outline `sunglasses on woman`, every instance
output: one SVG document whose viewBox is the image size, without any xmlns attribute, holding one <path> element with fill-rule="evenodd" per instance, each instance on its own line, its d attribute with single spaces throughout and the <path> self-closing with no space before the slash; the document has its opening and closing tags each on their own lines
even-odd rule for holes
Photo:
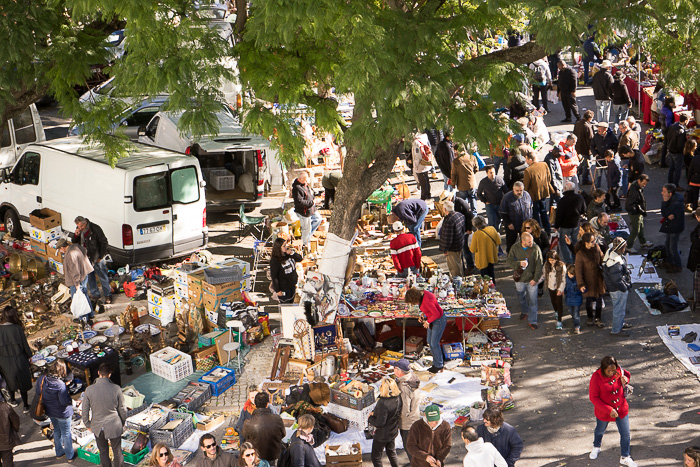
<svg viewBox="0 0 700 467">
<path fill-rule="evenodd" d="M 251 453 L 244 454 L 244 457 L 252 457 L 256 455 L 257 454 L 253 451 L 254 452 L 249 452 Z"/>
<path fill-rule="evenodd" d="M 159 457 L 165 457 L 169 454 L 168 453 L 166 450 L 165 452 L 161 452 L 159 453 Z"/>
</svg>

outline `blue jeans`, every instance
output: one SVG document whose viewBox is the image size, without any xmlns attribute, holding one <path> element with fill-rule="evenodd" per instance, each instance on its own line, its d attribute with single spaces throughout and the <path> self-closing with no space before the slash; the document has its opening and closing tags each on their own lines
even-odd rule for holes
<svg viewBox="0 0 700 467">
<path fill-rule="evenodd" d="M 91 309 L 91 313 L 86 316 L 90 319 L 94 318 L 94 309 L 91 301 L 89 298 L 87 286 L 88 280 L 88 276 L 86 276 L 86 278 L 81 282 L 80 287 L 84 294 L 88 297 L 88 301 L 90 305 Z M 70 288 L 71 299 L 75 293 L 76 293 L 77 289 L 75 286 L 70 286 L 69 290 Z"/>
<path fill-rule="evenodd" d="M 108 269 L 105 260 L 103 259 L 93 265 L 94 271 L 87 276 L 88 280 L 88 288 L 91 297 L 100 298 L 100 291 L 97 285 L 96 279 L 99 279 L 104 297 L 106 298 L 111 297 L 111 288 L 108 275 Z"/>
<path fill-rule="evenodd" d="M 547 203 L 545 198 L 541 200 L 533 201 L 532 204 L 532 218 L 537 221 L 544 230 L 549 234 L 551 231 L 551 227 L 549 219 L 549 215 L 547 209 Z"/>
<path fill-rule="evenodd" d="M 602 184 L 603 180 L 605 181 L 607 186 L 607 177 L 606 170 L 599 167 L 597 162 L 595 162 L 596 166 L 594 184 L 595 182 L 595 188 L 596 188 L 602 189 Z"/>
<path fill-rule="evenodd" d="M 447 324 L 447 319 L 444 313 L 441 317 L 432 322 L 427 331 L 427 335 L 426 339 L 430 347 L 433 358 L 433 365 L 437 368 L 443 368 L 443 356 L 440 344 L 441 339 Z"/>
<path fill-rule="evenodd" d="M 621 457 L 628 457 L 630 454 L 630 438 L 629 417 L 628 415 L 623 418 L 618 418 L 615 420 L 620 434 Z M 601 448 L 602 439 L 609 422 L 602 421 L 596 418 L 596 427 L 594 433 L 594 447 Z"/>
<path fill-rule="evenodd" d="M 407 278 L 408 276 L 409 268 L 414 275 L 418 275 L 419 271 L 417 267 L 412 266 L 408 268 L 403 270 L 403 272 L 397 273 L 396 276 L 400 278 Z"/>
<path fill-rule="evenodd" d="M 626 103 L 621 105 L 612 105 L 612 114 L 614 117 L 614 123 L 618 123 L 623 120 L 627 119 L 629 111 L 629 107 Z"/>
<path fill-rule="evenodd" d="M 425 219 L 427 215 L 428 211 L 426 210 L 425 212 L 421 213 L 417 220 L 416 224 L 406 224 L 406 227 L 409 233 L 413 234 L 417 241 L 419 248 L 422 244 L 421 237 L 421 230 Z"/>
<path fill-rule="evenodd" d="M 476 201 L 476 190 L 472 189 L 473 190 L 462 191 L 458 191 L 457 194 L 458 197 L 468 202 L 472 212 L 473 216 L 477 216 Z"/>
<path fill-rule="evenodd" d="M 454 188 L 449 184 L 448 180 L 450 180 L 450 178 L 446 175 L 443 172 L 444 185 L 444 189 L 445 191 L 452 192 Z"/>
<path fill-rule="evenodd" d="M 68 460 L 73 459 L 75 456 L 71 436 L 71 418 L 62 418 L 50 417 L 54 429 L 53 433 L 55 452 L 57 457 L 65 455 Z"/>
<path fill-rule="evenodd" d="M 559 247 L 560 255 L 563 261 L 567 264 L 574 264 L 574 255 L 569 249 L 565 241 L 565 235 L 569 237 L 574 245 L 576 244 L 579 231 L 579 227 L 578 226 L 574 228 L 561 228 L 558 230 L 559 234 Z"/>
<path fill-rule="evenodd" d="M 665 244 L 669 257 L 669 262 L 675 266 L 682 267 L 678 244 L 679 244 L 680 233 L 666 233 L 666 239 Z"/>
<path fill-rule="evenodd" d="M 573 321 L 573 324 L 574 328 L 580 328 L 580 305 L 578 306 L 569 306 L 570 313 L 572 317 Z"/>
<path fill-rule="evenodd" d="M 621 186 L 618 192 L 619 197 L 620 196 L 626 196 L 628 188 L 629 183 L 628 176 L 628 170 L 629 170 L 627 166 L 623 166 L 625 167 L 622 167 L 622 171 Z"/>
<path fill-rule="evenodd" d="M 505 171 L 505 162 L 503 157 L 497 156 L 493 156 L 492 159 L 495 171 L 495 174 L 498 175 L 498 171 L 500 166 L 504 166 L 503 167 Z"/>
<path fill-rule="evenodd" d="M 619 291 L 610 291 L 609 293 L 612 300 L 613 310 L 613 314 L 612 333 L 618 333 L 622 331 L 626 310 L 627 300 L 629 292 L 627 291 L 623 292 Z"/>
<path fill-rule="evenodd" d="M 302 242 L 304 246 L 308 246 L 312 235 L 317 229 L 320 225 L 322 220 L 321 216 L 317 212 L 312 215 L 307 217 L 298 215 L 300 221 L 302 236 Z"/>
<path fill-rule="evenodd" d="M 501 219 L 499 211 L 499 206 L 491 204 L 485 204 L 485 208 L 488 222 L 488 224 L 492 226 L 499 232 L 501 223 Z"/>
<path fill-rule="evenodd" d="M 529 282 L 517 282 L 515 283 L 521 308 L 521 315 L 527 315 L 529 324 L 537 324 L 538 305 L 537 300 L 537 284 L 531 286 Z"/>
<path fill-rule="evenodd" d="M 596 118 L 598 122 L 609 122 L 610 118 L 611 104 L 611 100 L 595 100 L 596 110 Z"/>
<path fill-rule="evenodd" d="M 669 152 L 667 156 L 667 163 L 669 164 L 668 175 L 668 183 L 672 183 L 678 186 L 681 179 L 682 171 L 685 166 L 684 161 L 684 154 L 672 153 Z"/>
</svg>

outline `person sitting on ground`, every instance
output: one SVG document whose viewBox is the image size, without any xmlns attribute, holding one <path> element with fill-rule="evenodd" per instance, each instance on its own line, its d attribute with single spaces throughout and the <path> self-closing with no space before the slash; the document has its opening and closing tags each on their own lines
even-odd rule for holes
<svg viewBox="0 0 700 467">
<path fill-rule="evenodd" d="M 508 467 L 504 458 L 492 444 L 484 441 L 478 434 L 476 428 L 466 425 L 461 428 L 461 436 L 467 450 L 467 454 L 463 461 L 463 467 L 493 467 L 494 465 L 498 467 Z"/>
<path fill-rule="evenodd" d="M 483 415 L 483 423 L 476 428 L 477 433 L 484 441 L 492 444 L 504 458 L 509 467 L 514 467 L 516 463 L 520 458 L 524 444 L 520 436 L 514 427 L 504 421 L 504 417 L 500 408 L 492 406 L 486 409 Z"/>
<path fill-rule="evenodd" d="M 420 419 L 413 424 L 409 432 L 407 443 L 405 447 L 406 451 L 412 455 L 411 467 L 444 467 L 444 462 L 451 449 L 451 429 L 449 423 L 443 420 L 441 416 L 439 406 L 432 404 L 426 407 L 424 413 L 425 417 Z"/>
<path fill-rule="evenodd" d="M 409 269 L 416 276 L 419 272 L 421 261 L 422 253 L 420 248 L 414 235 L 405 231 L 405 227 L 401 221 L 395 221 L 392 225 L 396 237 L 390 241 L 390 253 L 395 268 L 396 268 L 398 277 L 407 277 Z"/>
</svg>

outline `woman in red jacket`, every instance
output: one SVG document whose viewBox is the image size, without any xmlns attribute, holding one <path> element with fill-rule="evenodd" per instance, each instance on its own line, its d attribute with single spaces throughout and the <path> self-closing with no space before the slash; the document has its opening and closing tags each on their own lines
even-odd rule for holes
<svg viewBox="0 0 700 467">
<path fill-rule="evenodd" d="M 427 335 L 426 339 L 430 347 L 433 360 L 433 364 L 429 370 L 432 373 L 436 373 L 442 370 L 443 366 L 443 357 L 440 342 L 447 323 L 447 319 L 434 294 L 428 291 L 423 291 L 415 288 L 411 288 L 406 292 L 405 301 L 406 303 L 419 306 L 421 311 L 425 317 L 423 321 L 423 325 L 427 330 Z"/>
<path fill-rule="evenodd" d="M 602 359 L 600 368 L 592 375 L 589 386 L 589 398 L 594 405 L 597 424 L 594 433 L 594 447 L 589 455 L 590 459 L 596 459 L 600 453 L 602 439 L 609 422 L 615 421 L 617 425 L 620 436 L 621 453 L 620 464 L 630 467 L 636 467 L 637 465 L 630 456 L 630 433 L 628 413 L 629 406 L 625 396 L 625 386 L 629 383 L 630 373 L 619 366 L 615 358 L 611 356 L 607 356 Z"/>
</svg>

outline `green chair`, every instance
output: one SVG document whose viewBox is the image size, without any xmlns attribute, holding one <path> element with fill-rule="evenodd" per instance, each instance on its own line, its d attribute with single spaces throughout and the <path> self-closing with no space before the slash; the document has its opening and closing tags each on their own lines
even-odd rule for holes
<svg viewBox="0 0 700 467">
<path fill-rule="evenodd" d="M 260 240 L 262 239 L 263 231 L 266 218 L 265 216 L 247 216 L 245 213 L 245 204 L 241 203 L 239 211 L 239 229 L 238 242 L 241 239 L 244 231 L 247 226 L 251 226 L 259 232 L 260 236 Z M 254 235 L 254 238 L 258 239 L 258 237 Z"/>
</svg>

